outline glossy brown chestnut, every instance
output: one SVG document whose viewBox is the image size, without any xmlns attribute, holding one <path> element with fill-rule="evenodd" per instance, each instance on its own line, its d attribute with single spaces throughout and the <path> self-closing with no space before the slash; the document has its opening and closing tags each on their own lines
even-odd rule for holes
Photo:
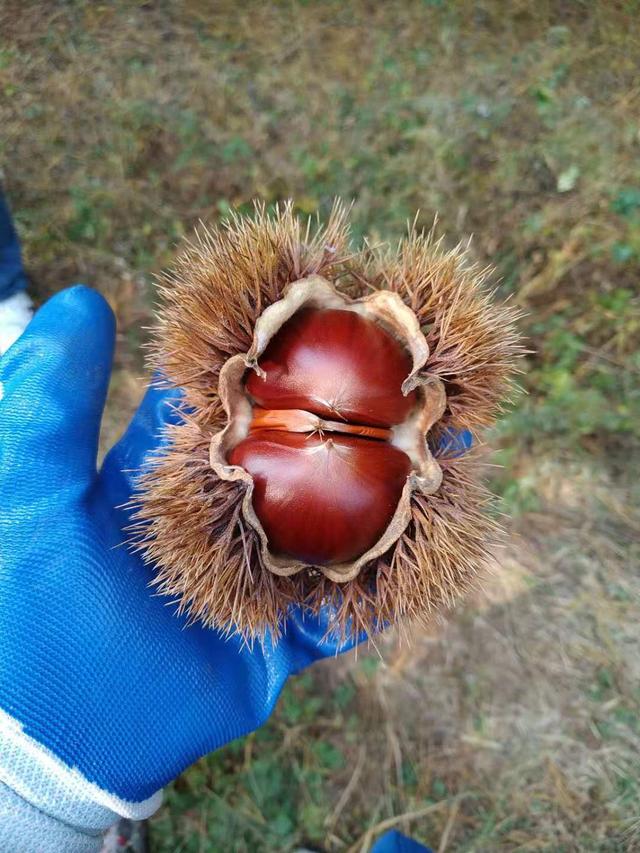
<svg viewBox="0 0 640 853">
<path fill-rule="evenodd" d="M 403 395 L 400 387 L 412 369 L 410 354 L 381 325 L 354 312 L 345 310 L 307 308 L 296 313 L 273 338 L 259 361 L 260 366 L 266 375 L 263 379 L 254 372 L 249 373 L 246 384 L 248 393 L 258 405 L 266 409 L 303 409 L 325 417 L 373 426 L 389 426 L 403 422 L 415 403 L 415 394 Z"/>
<path fill-rule="evenodd" d="M 412 369 L 411 357 L 402 345 L 377 322 L 353 311 L 306 307 L 298 312 L 275 334 L 258 363 L 263 376 L 252 370 L 247 373 L 245 389 L 253 406 L 249 435 L 228 453 L 228 461 L 245 469 L 254 481 L 253 506 L 274 554 L 291 556 L 308 564 L 329 565 L 355 560 L 375 545 L 385 531 L 397 507 L 411 467 L 409 456 L 391 444 L 392 426 L 404 421 L 416 403 L 415 391 L 406 397 L 400 388 Z"/>
<path fill-rule="evenodd" d="M 231 464 L 240 465 L 252 475 L 254 482 L 253 506 L 263 526 L 273 552 L 292 555 L 305 562 L 322 565 L 353 560 L 370 548 L 383 534 L 398 504 L 410 467 L 410 458 L 387 442 L 335 433 L 309 434 L 259 429 L 235 447 L 228 456 Z"/>
</svg>

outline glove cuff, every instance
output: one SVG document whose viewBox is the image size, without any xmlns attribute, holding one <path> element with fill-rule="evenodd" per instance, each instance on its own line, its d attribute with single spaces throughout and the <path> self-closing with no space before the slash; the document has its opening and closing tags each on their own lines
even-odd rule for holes
<svg viewBox="0 0 640 853">
<path fill-rule="evenodd" d="M 30 808 L 37 810 L 46 820 L 63 823 L 77 833 L 94 840 L 121 817 L 137 820 L 145 819 L 156 811 L 162 800 L 162 792 L 158 791 L 146 800 L 139 802 L 126 801 L 100 788 L 88 780 L 75 768 L 70 768 L 52 753 L 24 732 L 20 723 L 4 712 L 0 710 L 0 781 L 5 787 L 0 814 L 4 815 L 7 808 L 16 810 L 20 805 L 23 811 Z M 4 828 L 0 825 L 0 840 Z M 90 846 L 77 849 L 92 850 Z M 11 791 L 15 797 L 11 800 Z"/>
<path fill-rule="evenodd" d="M 5 853 L 74 853 L 100 853 L 102 846 L 102 834 L 92 835 L 82 832 L 47 815 L 20 797 L 5 784 L 0 781 L 0 849 Z"/>
</svg>

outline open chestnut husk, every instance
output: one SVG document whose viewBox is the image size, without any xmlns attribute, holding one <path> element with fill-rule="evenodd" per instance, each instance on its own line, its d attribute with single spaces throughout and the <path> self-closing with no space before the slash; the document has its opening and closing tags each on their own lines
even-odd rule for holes
<svg viewBox="0 0 640 853">
<path fill-rule="evenodd" d="M 337 203 L 325 228 L 303 229 L 289 204 L 270 216 L 260 207 L 253 218 L 233 217 L 221 231 L 201 231 L 160 284 L 163 298 L 152 348 L 152 366 L 183 392 L 182 422 L 168 426 L 166 447 L 142 472 L 135 504 L 134 544 L 155 567 L 158 590 L 175 598 L 194 619 L 249 639 L 280 634 L 288 608 L 296 603 L 315 614 L 325 606 L 330 628 L 345 636 L 416 617 L 425 621 L 435 609 L 450 605 L 482 572 L 499 528 L 485 507 L 491 498 L 481 482 L 478 450 L 461 452 L 460 434 L 476 436 L 491 423 L 510 388 L 519 347 L 514 309 L 494 302 L 483 285 L 488 272 L 475 270 L 459 249 L 447 253 L 429 236 L 412 231 L 396 252 L 368 248 L 356 253 L 349 244 L 346 211 Z"/>
</svg>

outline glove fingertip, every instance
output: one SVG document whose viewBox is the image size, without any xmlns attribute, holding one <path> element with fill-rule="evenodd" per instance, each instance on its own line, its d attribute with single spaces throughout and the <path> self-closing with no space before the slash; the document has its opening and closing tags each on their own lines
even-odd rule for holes
<svg viewBox="0 0 640 853">
<path fill-rule="evenodd" d="M 2 365 L 8 375 L 30 366 L 43 374 L 53 375 L 63 367 L 81 370 L 98 361 L 104 368 L 108 380 L 115 342 L 115 317 L 108 303 L 101 294 L 84 285 L 77 285 L 56 293 L 39 309 L 25 330 L 12 347 L 7 350 Z"/>
<path fill-rule="evenodd" d="M 24 465 L 33 464 L 49 470 L 52 482 L 62 477 L 85 479 L 94 475 L 100 423 L 110 377 L 115 338 L 115 317 L 106 300 L 97 292 L 82 284 L 58 293 L 42 306 L 24 332 L 2 357 L 0 367 L 3 396 L 0 411 L 0 439 L 24 460 Z"/>
<path fill-rule="evenodd" d="M 102 332 L 105 336 L 114 337 L 116 322 L 114 313 L 104 296 L 97 291 L 83 284 L 76 284 L 56 294 L 45 304 L 37 315 L 36 319 L 46 313 L 47 315 L 64 313 L 64 324 L 66 328 L 85 330 L 90 323 L 93 334 Z"/>
<path fill-rule="evenodd" d="M 332 627 L 332 613 L 329 607 L 324 607 L 319 614 L 314 615 L 307 612 L 303 606 L 293 607 L 290 612 L 287 621 L 287 634 L 290 643 L 301 657 L 292 664 L 292 672 L 298 671 L 313 661 L 321 658 L 334 657 L 345 652 L 349 651 L 367 639 L 366 633 L 348 634 L 344 637 Z"/>
</svg>

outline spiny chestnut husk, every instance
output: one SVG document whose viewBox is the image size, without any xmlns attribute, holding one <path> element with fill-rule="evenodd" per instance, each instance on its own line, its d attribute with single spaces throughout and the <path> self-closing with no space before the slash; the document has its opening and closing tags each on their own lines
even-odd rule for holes
<svg viewBox="0 0 640 853">
<path fill-rule="evenodd" d="M 456 434 L 469 430 L 477 443 L 483 428 L 491 425 L 510 389 L 519 345 L 513 308 L 495 302 L 484 286 L 489 272 L 470 265 L 460 248 L 447 252 L 431 236 L 411 230 L 395 251 L 366 246 L 359 252 L 350 247 L 346 210 L 337 202 L 325 227 L 302 228 L 289 203 L 271 215 L 258 206 L 252 219 L 233 216 L 220 231 L 201 230 L 161 281 L 163 301 L 152 346 L 151 365 L 184 392 L 181 423 L 168 426 L 166 448 L 143 470 L 135 500 L 134 544 L 156 568 L 156 586 L 195 619 L 249 639 L 280 635 L 288 607 L 298 603 L 314 614 L 326 606 L 331 629 L 345 637 L 414 618 L 426 621 L 436 609 L 450 606 L 484 569 L 499 528 L 486 510 L 491 497 L 482 484 L 478 450 L 461 453 Z"/>
</svg>

